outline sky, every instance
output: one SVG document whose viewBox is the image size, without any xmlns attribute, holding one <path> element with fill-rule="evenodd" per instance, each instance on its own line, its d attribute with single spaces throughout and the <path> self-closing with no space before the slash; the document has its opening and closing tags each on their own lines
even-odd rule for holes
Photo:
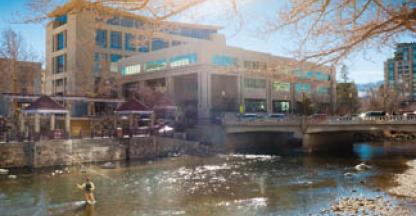
<svg viewBox="0 0 416 216">
<path fill-rule="evenodd" d="M 191 11 L 186 14 L 174 18 L 175 21 L 188 22 L 195 22 L 207 24 L 216 24 L 223 27 L 220 32 L 226 36 L 227 45 L 233 46 L 256 51 L 264 52 L 280 56 L 291 57 L 290 50 L 297 45 L 291 42 L 289 34 L 282 32 L 265 36 L 258 33 L 262 30 L 250 24 L 252 23 L 261 22 L 265 16 L 259 16 L 259 14 L 268 16 L 272 16 L 279 4 L 270 4 L 271 0 L 244 0 L 246 3 L 244 10 L 246 16 L 242 19 L 237 19 L 228 14 L 224 14 L 222 19 L 218 18 L 223 14 L 218 14 L 218 8 L 222 5 L 211 5 Z M 45 54 L 45 24 L 19 24 L 12 21 L 16 19 L 16 12 L 23 13 L 27 12 L 25 5 L 26 0 L 0 0 L 0 31 L 8 28 L 12 28 L 23 36 L 25 43 L 31 47 L 43 62 Z M 357 53 L 345 60 L 344 64 L 348 66 L 350 77 L 355 83 L 365 83 L 383 80 L 383 62 L 388 58 L 392 57 L 394 50 L 387 47 L 381 52 L 378 50 L 366 50 L 365 53 Z M 204 14 L 204 16 L 195 19 L 195 14 Z M 411 42 L 408 38 L 404 38 L 404 42 Z M 206 14 L 216 14 L 216 16 L 206 16 Z M 241 26 L 235 24 L 241 22 Z"/>
</svg>

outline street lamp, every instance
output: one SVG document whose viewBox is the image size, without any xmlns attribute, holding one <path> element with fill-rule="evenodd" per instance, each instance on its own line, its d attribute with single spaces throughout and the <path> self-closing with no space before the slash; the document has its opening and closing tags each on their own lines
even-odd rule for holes
<svg viewBox="0 0 416 216">
<path fill-rule="evenodd" d="M 350 103 L 350 115 L 352 115 L 353 107 L 353 100 L 352 102 L 353 95 L 351 91 L 348 95 Z"/>
</svg>

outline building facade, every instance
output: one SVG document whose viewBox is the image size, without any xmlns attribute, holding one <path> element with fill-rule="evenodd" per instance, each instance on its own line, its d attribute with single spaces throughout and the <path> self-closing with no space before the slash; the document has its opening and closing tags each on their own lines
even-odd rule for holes
<svg viewBox="0 0 416 216">
<path fill-rule="evenodd" d="M 46 39 L 46 93 L 53 95 L 95 95 L 100 94 L 100 85 L 107 88 L 118 81 L 120 77 L 117 68 L 117 63 L 120 59 L 142 53 L 147 53 L 196 41 L 222 41 L 226 39 L 217 33 L 219 27 L 168 22 L 158 22 L 149 18 L 125 12 L 117 11 L 101 5 L 83 0 L 72 0 L 48 14 L 52 20 L 47 24 Z M 109 90 L 114 93 L 120 86 L 114 85 L 114 89 Z"/>
<path fill-rule="evenodd" d="M 40 94 L 42 91 L 43 80 L 42 79 L 43 76 L 40 62 L 20 61 L 13 61 L 9 59 L 0 58 L 0 74 L 2 78 L 0 81 L 0 93 L 10 93 L 33 94 Z"/>
<path fill-rule="evenodd" d="M 384 64 L 384 86 L 386 86 L 385 90 L 389 95 L 393 94 L 403 103 L 412 102 L 416 102 L 416 43 L 400 43 L 396 45 L 396 49 L 393 58 L 387 59 Z"/>
<path fill-rule="evenodd" d="M 334 102 L 335 82 L 335 70 L 330 67 L 317 65 L 310 63 L 301 63 L 291 59 L 227 46 L 224 41 L 220 42 L 206 41 L 199 41 L 180 46 L 148 53 L 144 53 L 123 59 L 119 63 L 119 69 L 122 75 L 123 93 L 126 97 L 139 91 L 143 87 L 149 87 L 163 91 L 174 100 L 177 105 L 186 111 L 190 109 L 195 111 L 200 118 L 208 118 L 217 112 L 230 111 L 237 112 L 241 111 L 250 112 L 297 112 L 307 100 L 311 101 L 315 112 L 328 113 L 332 111 Z"/>
</svg>

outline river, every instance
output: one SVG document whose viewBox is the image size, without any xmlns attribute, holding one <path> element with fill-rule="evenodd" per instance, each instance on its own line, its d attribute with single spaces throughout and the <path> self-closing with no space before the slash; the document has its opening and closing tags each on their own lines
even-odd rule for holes
<svg viewBox="0 0 416 216">
<path fill-rule="evenodd" d="M 81 215 L 111 216 L 120 215 L 196 215 L 200 216 L 219 215 L 297 215 L 320 214 L 323 208 L 329 208 L 332 203 L 344 196 L 365 196 L 372 197 L 381 196 L 393 203 L 403 205 L 416 215 L 416 203 L 410 199 L 393 196 L 385 192 L 395 185 L 394 175 L 407 171 L 406 162 L 416 158 L 416 145 L 409 145 L 394 143 L 359 143 L 354 145 L 354 151 L 350 153 L 313 156 L 303 154 L 299 151 L 293 151 L 279 155 L 228 154 L 206 157 L 182 156 L 144 162 L 119 163 L 115 169 L 103 169 L 98 165 L 88 165 L 86 171 L 96 185 L 96 196 L 97 202 L 94 207 L 86 207 L 82 206 L 83 194 L 74 186 L 82 181 L 84 174 L 80 166 L 71 167 L 65 174 L 50 175 L 53 170 L 42 170 L 34 173 L 20 170 L 11 170 L 19 177 L 16 179 L 7 179 L 3 177 L 0 181 L 0 215 L 14 215 L 18 216 L 33 215 L 62 215 L 66 216 Z M 371 169 L 359 172 L 354 170 L 354 166 L 362 161 L 371 165 Z M 353 176 L 344 176 L 349 171 Z"/>
</svg>

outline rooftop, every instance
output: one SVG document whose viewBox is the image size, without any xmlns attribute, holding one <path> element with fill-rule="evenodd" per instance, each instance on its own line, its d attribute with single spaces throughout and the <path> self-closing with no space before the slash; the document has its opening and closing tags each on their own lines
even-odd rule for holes
<svg viewBox="0 0 416 216">
<path fill-rule="evenodd" d="M 41 96 L 33 102 L 32 101 L 31 105 L 24 109 L 25 112 L 38 112 L 51 113 L 55 113 L 59 112 L 60 113 L 64 113 L 68 111 L 60 104 L 49 97 L 44 95 L 42 96 Z"/>
<path fill-rule="evenodd" d="M 106 6 L 99 2 L 92 2 L 85 0 L 70 0 L 69 2 L 63 5 L 58 7 L 49 13 L 48 12 L 48 17 L 52 18 L 55 17 L 61 16 L 73 11 L 91 10 L 95 10 L 101 13 L 122 16 L 128 17 L 154 23 L 161 22 L 161 24 L 164 24 L 176 26 L 189 27 L 203 29 L 217 30 L 222 27 L 211 25 L 205 25 L 185 23 L 168 21 L 162 17 L 162 20 L 158 20 L 157 18 L 153 18 L 126 11 L 124 10 Z"/>
</svg>

